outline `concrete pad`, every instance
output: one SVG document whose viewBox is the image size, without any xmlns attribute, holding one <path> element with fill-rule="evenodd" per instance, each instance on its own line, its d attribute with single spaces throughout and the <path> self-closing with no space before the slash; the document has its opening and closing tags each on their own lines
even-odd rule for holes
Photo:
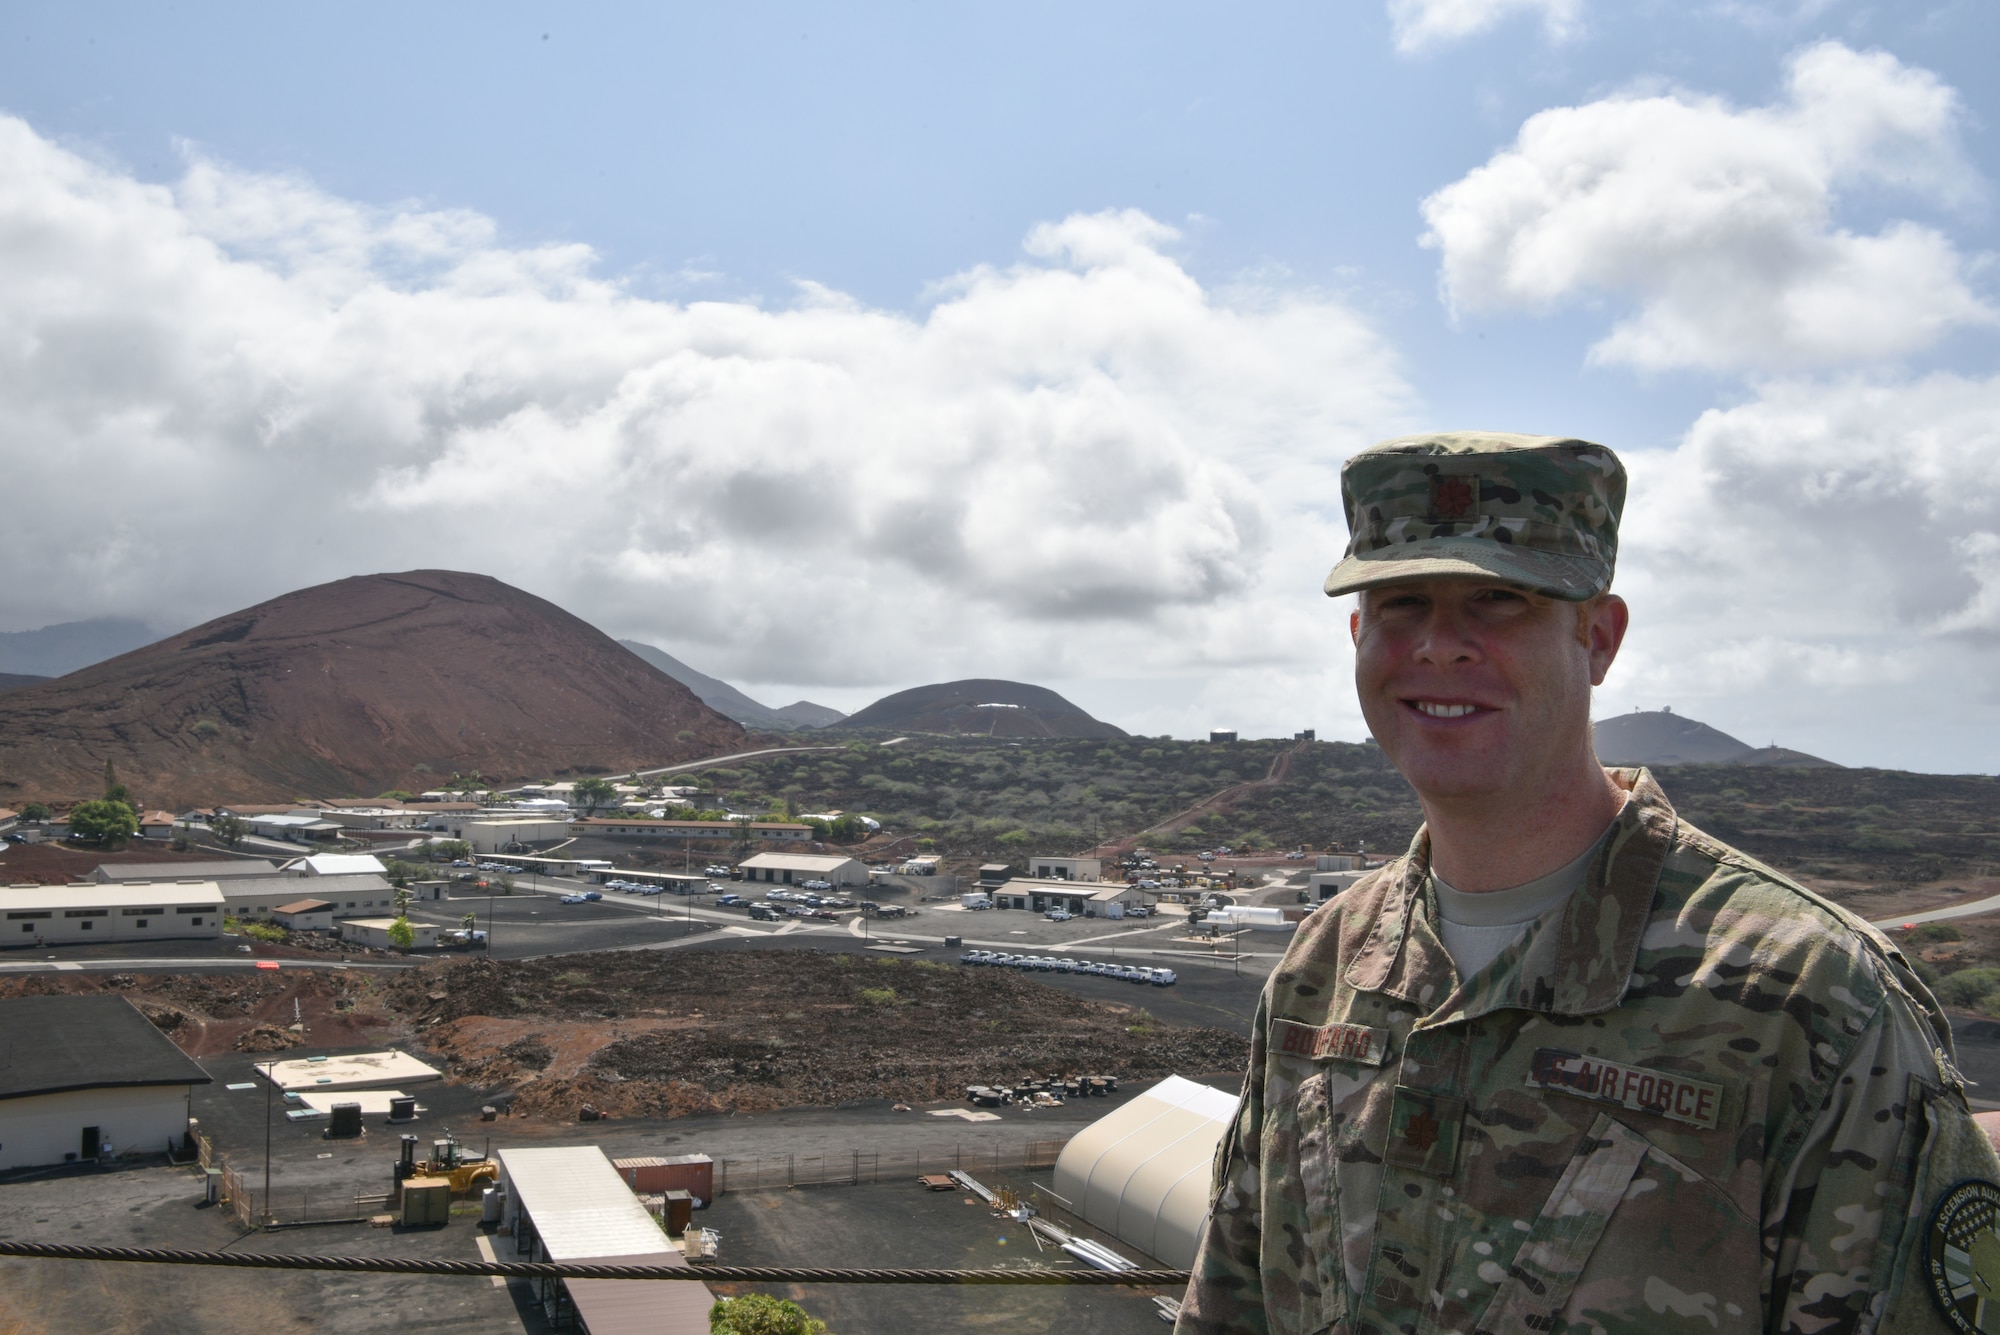
<svg viewBox="0 0 2000 1335">
<path fill-rule="evenodd" d="M 957 1117 L 969 1122 L 1001 1121 L 999 1115 L 989 1112 L 958 1108 L 930 1109 L 930 1115 L 941 1117 Z"/>
<path fill-rule="evenodd" d="M 406 1053 L 395 1051 L 383 1051 L 313 1059 L 260 1063 L 254 1068 L 282 1090 L 389 1088 L 398 1085 L 440 1080 L 442 1073 Z"/>
<path fill-rule="evenodd" d="M 335 1103 L 358 1103 L 364 1116 L 387 1115 L 390 1110 L 390 1100 L 404 1096 L 401 1090 L 356 1090 L 343 1093 L 300 1092 L 299 1101 L 317 1111 L 330 1114 Z"/>
</svg>

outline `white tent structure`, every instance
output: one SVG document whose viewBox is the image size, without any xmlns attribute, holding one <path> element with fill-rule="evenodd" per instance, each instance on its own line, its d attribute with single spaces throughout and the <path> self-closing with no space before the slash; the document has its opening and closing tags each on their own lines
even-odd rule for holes
<svg viewBox="0 0 2000 1335">
<path fill-rule="evenodd" d="M 1055 1166 L 1054 1188 L 1085 1220 L 1170 1267 L 1187 1267 L 1193 1262 L 1208 1209 L 1214 1153 L 1235 1116 L 1238 1099 L 1222 1091 L 1172 1075 L 1080 1132 L 1064 1147 Z"/>
</svg>

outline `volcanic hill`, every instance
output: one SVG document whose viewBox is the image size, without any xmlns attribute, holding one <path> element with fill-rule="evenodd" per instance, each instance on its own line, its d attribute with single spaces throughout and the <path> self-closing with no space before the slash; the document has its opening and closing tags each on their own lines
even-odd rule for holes
<svg viewBox="0 0 2000 1335">
<path fill-rule="evenodd" d="M 487 576 L 444 570 L 355 577 L 291 593 L 63 677 L 0 694 L 0 802 L 82 799 L 101 791 L 106 760 L 148 806 L 357 794 L 433 786 L 460 772 L 494 782 L 632 770 L 713 754 L 741 743 L 743 728 L 704 705 L 690 690 L 568 612 Z"/>
<path fill-rule="evenodd" d="M 1052 690 L 1028 684 L 992 679 L 972 679 L 913 688 L 884 697 L 828 730 L 863 729 L 1028 738 L 1121 738 L 1128 735 L 1121 729 L 1096 719 Z"/>
<path fill-rule="evenodd" d="M 1594 745 L 1601 764 L 1617 766 L 1665 766 L 1695 764 L 1717 764 L 1771 767 L 1837 767 L 1835 763 L 1780 746 L 1756 748 L 1709 725 L 1668 711 L 1637 711 L 1600 720 L 1594 724 Z"/>
</svg>

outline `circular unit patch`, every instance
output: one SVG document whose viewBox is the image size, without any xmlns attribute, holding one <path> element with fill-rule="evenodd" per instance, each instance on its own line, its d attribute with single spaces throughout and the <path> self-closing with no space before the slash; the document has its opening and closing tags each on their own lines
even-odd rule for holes
<svg viewBox="0 0 2000 1335">
<path fill-rule="evenodd" d="M 2000 1335 L 2000 1184 L 1972 1178 L 1954 1185 L 1941 1198 L 1933 1211 L 1925 1238 L 1925 1263 L 1932 1294 L 1945 1319 L 1963 1335 Z"/>
</svg>

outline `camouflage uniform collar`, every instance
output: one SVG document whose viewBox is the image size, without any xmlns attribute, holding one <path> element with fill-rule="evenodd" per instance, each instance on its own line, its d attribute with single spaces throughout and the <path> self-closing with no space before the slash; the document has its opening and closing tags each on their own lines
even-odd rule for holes
<svg viewBox="0 0 2000 1335">
<path fill-rule="evenodd" d="M 1427 891 L 1430 852 L 1427 828 L 1419 830 L 1403 860 L 1382 870 L 1393 886 L 1385 893 L 1382 912 L 1345 974 L 1350 987 L 1386 994 L 1417 1006 L 1426 1016 L 1448 1000 L 1456 1002 L 1447 1013 L 1431 1016 L 1433 1022 L 1473 1018 L 1507 1006 L 1560 1015 L 1585 1017 L 1619 1005 L 1627 988 L 1662 871 L 1675 842 L 1679 821 L 1662 790 L 1645 769 L 1609 770 L 1615 782 L 1631 794 L 1586 879 L 1562 913 L 1557 931 L 1531 931 L 1525 943 L 1479 976 L 1478 994 L 1466 996 L 1434 927 L 1434 908 Z"/>
</svg>

